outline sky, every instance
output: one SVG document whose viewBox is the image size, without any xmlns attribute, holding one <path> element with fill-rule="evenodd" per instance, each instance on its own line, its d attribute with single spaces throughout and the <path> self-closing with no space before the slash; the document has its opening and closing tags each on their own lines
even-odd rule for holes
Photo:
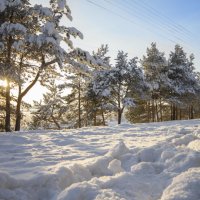
<svg viewBox="0 0 200 200">
<path fill-rule="evenodd" d="M 137 57 L 142 58 L 146 51 L 146 49 L 152 42 L 156 42 L 160 50 L 166 52 L 166 56 L 168 57 L 169 52 L 173 50 L 175 44 L 179 44 L 183 46 L 187 54 L 194 53 L 196 57 L 195 65 L 200 71 L 200 50 L 199 48 L 200 40 L 197 36 L 200 30 L 199 17 L 200 19 L 200 0 L 194 0 L 187 1 L 179 0 L 68 0 L 68 2 L 72 11 L 73 20 L 72 24 L 84 34 L 84 40 L 78 40 L 74 41 L 75 45 L 90 51 L 97 49 L 102 44 L 108 44 L 110 48 L 110 53 L 112 58 L 116 57 L 117 51 L 122 50 L 128 52 L 130 57 Z"/>
<path fill-rule="evenodd" d="M 200 0 L 67 0 L 68 4 L 72 12 L 73 21 L 71 22 L 66 18 L 61 22 L 65 25 L 70 27 L 73 26 L 82 32 L 84 36 L 84 40 L 78 39 L 73 40 L 75 47 L 79 47 L 90 52 L 97 49 L 102 44 L 108 44 L 109 48 L 109 54 L 113 63 L 118 51 L 122 50 L 128 53 L 129 58 L 138 57 L 140 60 L 145 53 L 147 48 L 152 42 L 156 42 L 159 50 L 165 52 L 167 58 L 171 50 L 173 51 L 175 44 L 181 44 L 188 55 L 194 52 L 195 58 L 195 66 L 198 72 L 200 69 L 200 38 L 198 35 L 200 31 L 200 25 L 199 21 L 200 17 Z M 40 0 L 31 0 L 31 3 L 38 4 L 48 5 L 49 0 L 38 1 Z M 32 91 L 39 92 L 36 87 Z M 31 98 L 32 94 L 30 94 L 27 98 Z"/>
</svg>

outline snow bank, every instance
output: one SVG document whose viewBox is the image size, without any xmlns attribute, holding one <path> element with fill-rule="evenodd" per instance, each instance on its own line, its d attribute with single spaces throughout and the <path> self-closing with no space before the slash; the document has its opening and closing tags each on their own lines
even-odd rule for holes
<svg viewBox="0 0 200 200">
<path fill-rule="evenodd" d="M 172 127 L 168 132 L 169 122 L 168 123 L 142 125 L 139 126 L 125 125 L 113 127 L 107 127 L 75 130 L 74 132 L 47 132 L 41 133 L 12 135 L 4 134 L 0 135 L 0 140 L 1 144 L 0 149 L 0 170 L 0 200 L 159 200 L 196 200 L 200 199 L 200 163 L 199 140 L 200 127 L 186 124 L 187 128 L 182 128 L 183 124 L 176 128 Z M 19 178 L 11 176 L 15 171 L 10 171 L 13 173 L 5 173 L 6 169 L 16 170 L 18 166 L 25 172 Z M 27 178 L 29 167 L 36 175 Z M 83 160 L 84 156 L 90 159 L 83 161 L 78 160 L 79 156 Z M 34 147 L 29 151 L 30 144 Z M 42 164 L 41 168 L 35 166 Z M 178 132 L 172 132 L 173 129 Z"/>
</svg>

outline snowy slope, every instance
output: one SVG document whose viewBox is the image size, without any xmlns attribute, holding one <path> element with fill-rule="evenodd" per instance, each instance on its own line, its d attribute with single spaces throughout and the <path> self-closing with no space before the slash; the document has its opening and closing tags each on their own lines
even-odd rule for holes
<svg viewBox="0 0 200 200">
<path fill-rule="evenodd" d="M 4 133 L 0 133 L 0 200 L 159 200 L 200 200 L 200 120 L 194 120 L 192 121 L 180 121 L 160 123 L 130 125 L 126 124 L 110 127 L 99 127 L 85 128 L 74 130 L 52 131 L 36 131 L 32 132 Z"/>
</svg>

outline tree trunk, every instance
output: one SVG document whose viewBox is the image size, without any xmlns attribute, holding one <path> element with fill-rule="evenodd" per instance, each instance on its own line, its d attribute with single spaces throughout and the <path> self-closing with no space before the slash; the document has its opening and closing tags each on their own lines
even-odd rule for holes
<svg viewBox="0 0 200 200">
<path fill-rule="evenodd" d="M 16 115 L 15 130 L 16 131 L 20 131 L 21 123 L 21 101 L 22 101 L 19 95 L 17 102 Z"/>
<path fill-rule="evenodd" d="M 96 115 L 96 109 L 94 112 L 94 126 L 98 125 L 97 124 Z"/>
<path fill-rule="evenodd" d="M 182 111 L 180 107 L 179 116 L 180 120 L 182 120 Z"/>
<path fill-rule="evenodd" d="M 117 101 L 118 107 L 118 124 L 121 124 L 121 113 L 122 115 L 121 108 L 121 100 L 120 96 L 121 90 L 121 85 L 119 85 L 118 88 L 118 94 L 117 98 L 119 99 L 117 99 L 118 103 Z"/>
<path fill-rule="evenodd" d="M 80 89 L 81 85 L 80 87 L 80 82 L 79 80 L 78 91 L 78 125 L 80 129 L 81 127 L 81 96 Z"/>
<path fill-rule="evenodd" d="M 5 125 L 5 130 L 6 132 L 10 132 L 11 130 L 11 123 L 10 125 L 11 119 L 11 107 L 10 103 L 11 99 L 10 94 L 10 83 L 8 79 L 7 79 L 6 94 L 6 110 Z"/>
<path fill-rule="evenodd" d="M 176 106 L 173 102 L 172 110 L 173 114 L 172 112 L 172 120 L 175 120 L 176 118 Z"/>
<path fill-rule="evenodd" d="M 171 116 L 171 120 L 173 120 L 173 104 L 171 102 L 170 108 L 171 114 L 170 112 Z"/>
<path fill-rule="evenodd" d="M 118 113 L 118 124 L 121 124 L 121 112 L 119 108 Z"/>
<path fill-rule="evenodd" d="M 188 106 L 188 119 L 191 119 L 191 115 L 190 106 Z"/>
<path fill-rule="evenodd" d="M 88 99 L 86 102 L 86 120 L 85 125 L 87 128 L 88 124 Z"/>
<path fill-rule="evenodd" d="M 194 110 L 192 104 L 191 107 L 191 119 L 194 119 Z"/>
<path fill-rule="evenodd" d="M 105 125 L 105 119 L 103 109 L 101 107 L 102 120 L 104 127 Z"/>
<path fill-rule="evenodd" d="M 160 117 L 161 123 L 163 121 L 162 110 L 162 102 L 160 97 L 160 103 L 159 101 L 160 107 Z"/>
<path fill-rule="evenodd" d="M 177 107 L 176 105 L 175 110 L 176 116 L 175 114 L 175 119 L 178 120 L 178 105 Z"/>
<path fill-rule="evenodd" d="M 21 104 L 22 100 L 21 95 L 21 86 L 19 83 L 18 96 L 17 103 L 16 114 L 15 129 L 15 131 L 19 131 L 20 130 L 21 122 Z"/>
<path fill-rule="evenodd" d="M 147 106 L 148 118 L 148 122 L 150 122 L 150 102 L 147 101 Z"/>
<path fill-rule="evenodd" d="M 7 43 L 7 52 L 6 65 L 8 72 L 7 70 L 7 75 L 6 79 L 7 83 L 6 90 L 6 109 L 5 126 L 5 130 L 6 132 L 10 132 L 11 130 L 11 103 L 10 86 L 10 76 L 11 70 L 10 72 L 11 66 L 11 54 L 12 42 L 12 38 L 10 35 Z"/>
<path fill-rule="evenodd" d="M 158 108 L 157 100 L 155 101 L 156 107 L 156 121 L 158 122 L 159 121 Z"/>
<path fill-rule="evenodd" d="M 56 120 L 52 114 L 51 119 L 52 117 L 53 121 L 59 130 L 61 129 L 61 128 L 59 124 Z"/>
<path fill-rule="evenodd" d="M 152 121 L 155 122 L 155 111 L 154 98 L 152 101 Z"/>
</svg>

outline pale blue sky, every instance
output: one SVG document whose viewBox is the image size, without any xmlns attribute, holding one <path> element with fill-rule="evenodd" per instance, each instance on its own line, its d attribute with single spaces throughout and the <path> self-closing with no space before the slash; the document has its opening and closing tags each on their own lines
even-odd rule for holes
<svg viewBox="0 0 200 200">
<path fill-rule="evenodd" d="M 147 49 L 151 42 L 156 42 L 161 51 L 165 51 L 167 57 L 171 49 L 172 51 L 176 42 L 182 45 L 188 54 L 194 53 L 196 58 L 195 64 L 197 69 L 200 70 L 200 51 L 199 47 L 200 43 L 200 38 L 197 36 L 200 30 L 200 25 L 199 21 L 200 17 L 200 0 L 68 0 L 68 3 L 72 11 L 73 20 L 71 23 L 67 20 L 62 22 L 67 26 L 73 26 L 80 30 L 84 35 L 84 40 L 75 39 L 74 43 L 76 47 L 80 47 L 86 50 L 91 51 L 97 49 L 102 44 L 108 44 L 110 49 L 110 54 L 113 60 L 116 55 L 118 50 L 123 50 L 129 53 L 130 57 L 138 56 L 140 59 Z M 40 0 L 32 0 L 31 2 L 39 4 L 47 4 L 49 0 L 38 1 Z"/>
<path fill-rule="evenodd" d="M 130 57 L 138 56 L 140 59 L 145 52 L 148 45 L 149 46 L 151 42 L 156 42 L 161 51 L 165 51 L 167 56 L 171 49 L 172 51 L 176 42 L 183 46 L 186 52 L 195 54 L 196 58 L 196 68 L 200 69 L 200 51 L 199 47 L 200 43 L 200 38 L 196 36 L 200 30 L 200 25 L 199 21 L 200 17 L 200 0 L 120 0 L 89 0 L 91 1 L 83 0 L 68 0 L 69 4 L 71 8 L 73 17 L 74 19 L 72 24 L 81 30 L 84 35 L 84 40 L 75 42 L 76 45 L 88 50 L 95 49 L 103 43 L 109 44 L 111 56 L 115 57 L 118 50 L 123 50 L 129 53 Z M 95 5 L 89 2 L 91 2 L 99 5 Z"/>
</svg>

